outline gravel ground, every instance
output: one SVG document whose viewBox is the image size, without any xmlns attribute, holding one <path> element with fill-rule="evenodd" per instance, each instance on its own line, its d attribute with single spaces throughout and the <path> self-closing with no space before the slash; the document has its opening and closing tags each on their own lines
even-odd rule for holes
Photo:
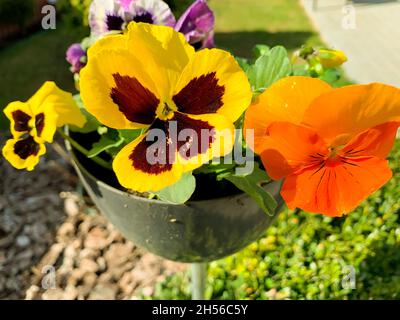
<svg viewBox="0 0 400 320">
<path fill-rule="evenodd" d="M 175 272 L 184 272 L 186 265 L 167 261 L 144 251 L 122 237 L 118 231 L 100 214 L 87 198 L 80 195 L 81 185 L 68 163 L 51 150 L 33 172 L 16 171 L 4 159 L 0 158 L 0 176 L 2 180 L 0 187 L 0 299 L 136 299 L 142 290 L 151 295 L 155 283 L 164 277 Z"/>
</svg>

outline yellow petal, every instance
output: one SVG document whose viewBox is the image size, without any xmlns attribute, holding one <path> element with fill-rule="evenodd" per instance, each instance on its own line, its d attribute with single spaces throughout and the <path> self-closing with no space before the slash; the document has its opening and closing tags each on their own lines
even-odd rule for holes
<svg viewBox="0 0 400 320">
<path fill-rule="evenodd" d="M 38 163 L 41 156 L 46 153 L 46 148 L 43 143 L 39 143 L 32 137 L 30 136 L 24 139 L 9 139 L 6 143 L 2 150 L 3 156 L 11 165 L 17 169 L 25 169 L 29 171 L 33 170 Z"/>
<path fill-rule="evenodd" d="M 260 153 L 263 151 L 267 128 L 273 122 L 277 121 L 290 122 L 294 124 L 301 124 L 305 112 L 315 98 L 326 92 L 330 92 L 332 89 L 328 84 L 321 80 L 307 77 L 294 76 L 281 79 L 272 85 L 263 93 L 259 96 L 255 102 L 250 106 L 246 112 L 244 126 L 244 133 L 248 130 L 254 130 L 254 146 L 251 142 L 249 145 L 255 152 Z"/>
<path fill-rule="evenodd" d="M 170 97 L 175 86 L 182 71 L 189 62 L 194 53 L 194 48 L 188 44 L 183 34 L 179 33 L 170 27 L 140 23 L 131 22 L 128 27 L 128 35 L 129 39 L 128 44 L 129 51 L 142 61 L 148 73 L 156 84 L 163 99 Z"/>
<path fill-rule="evenodd" d="M 88 59 L 92 58 L 94 56 L 99 52 L 103 50 L 114 49 L 127 49 L 127 35 L 125 34 L 117 34 L 115 35 L 108 35 L 105 37 L 99 39 L 89 48 L 87 53 Z"/>
<path fill-rule="evenodd" d="M 40 109 L 41 111 L 37 113 L 30 123 L 32 129 L 30 133 L 39 142 L 47 142 L 52 143 L 59 122 L 61 117 L 55 109 L 55 104 L 52 102 L 47 100 L 41 105 Z"/>
<path fill-rule="evenodd" d="M 185 133 L 182 129 L 178 134 L 178 141 L 183 141 L 187 140 L 191 141 L 189 144 L 181 146 L 178 151 L 178 162 L 183 165 L 183 171 L 187 172 L 198 168 L 212 159 L 222 157 L 230 153 L 233 148 L 235 137 L 234 126 L 232 122 L 224 116 L 217 114 L 191 115 L 177 113 L 175 117 L 178 123 L 178 128 L 183 128 L 187 130 Z"/>
<path fill-rule="evenodd" d="M 303 123 L 314 128 L 318 133 L 328 141 L 333 141 L 339 136 L 347 136 L 347 142 L 356 135 L 370 128 L 389 122 L 400 122 L 400 90 L 394 87 L 377 83 L 367 85 L 355 85 L 339 88 L 326 93 L 315 99 L 306 112 L 304 116 Z"/>
<path fill-rule="evenodd" d="M 66 124 L 74 125 L 81 128 L 85 125 L 86 120 L 73 98 L 71 93 L 59 89 L 54 82 L 47 81 L 43 85 L 28 101 L 34 114 L 38 114 L 50 106 L 54 109 L 54 112 L 58 115 L 57 126 L 60 127 Z"/>
<path fill-rule="evenodd" d="M 123 187 L 140 192 L 155 192 L 163 189 L 179 180 L 183 174 L 182 167 L 176 160 L 176 153 L 174 156 L 174 162 L 171 166 L 159 164 L 148 164 L 146 158 L 146 150 L 141 150 L 140 157 L 135 157 L 135 166 L 131 156 L 132 154 L 141 142 L 145 139 L 146 135 L 142 135 L 126 146 L 118 153 L 113 162 L 113 169 L 117 177 L 119 182 Z"/>
<path fill-rule="evenodd" d="M 138 60 L 136 56 L 128 52 L 126 49 L 116 46 L 113 50 L 103 49 L 108 38 L 107 36 L 100 43 L 96 42 L 91 48 L 88 63 L 81 71 L 80 78 L 81 96 L 86 109 L 98 119 L 102 123 L 110 127 L 118 129 L 134 129 L 147 127 L 152 121 L 141 122 L 141 117 L 135 117 L 136 112 L 141 112 L 142 105 L 141 100 L 137 97 L 131 96 L 138 90 L 132 90 L 130 82 L 135 82 L 143 91 L 150 91 L 152 95 L 159 99 L 158 89 L 154 83 L 147 74 L 144 68 L 145 62 Z M 123 103 L 122 107 L 132 108 L 131 116 L 127 115 L 127 111 L 122 112 L 121 106 L 114 102 L 112 95 L 113 90 L 118 89 L 116 77 L 120 78 L 128 77 L 132 80 L 126 84 L 122 85 L 127 91 L 125 96 L 130 97 L 128 103 Z M 154 109 L 154 117 L 157 106 L 149 106 Z M 122 43 L 111 38 L 111 42 Z M 145 109 L 149 107 L 145 105 Z"/>
<path fill-rule="evenodd" d="M 217 113 L 223 115 L 228 118 L 231 122 L 235 122 L 243 113 L 250 104 L 252 96 L 251 87 L 245 74 L 231 54 L 225 51 L 217 49 L 205 49 L 196 52 L 184 70 L 174 91 L 174 100 L 179 110 L 186 113 L 193 114 L 198 114 Z"/>
<path fill-rule="evenodd" d="M 28 103 L 20 102 L 21 101 L 16 101 L 8 104 L 4 111 L 5 115 L 10 121 L 10 130 L 13 136 L 17 138 L 21 136 L 26 133 L 30 132 L 31 129 L 30 124 L 31 120 L 35 117 Z"/>
</svg>

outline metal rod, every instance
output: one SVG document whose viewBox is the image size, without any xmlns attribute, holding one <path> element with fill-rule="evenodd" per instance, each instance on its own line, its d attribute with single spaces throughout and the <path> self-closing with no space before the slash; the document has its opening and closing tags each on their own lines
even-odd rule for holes
<svg viewBox="0 0 400 320">
<path fill-rule="evenodd" d="M 192 271 L 192 275 L 191 279 L 192 285 L 192 299 L 195 300 L 204 300 L 205 298 L 205 288 L 206 284 L 207 268 L 207 264 L 205 263 L 192 263 L 191 267 Z"/>
</svg>

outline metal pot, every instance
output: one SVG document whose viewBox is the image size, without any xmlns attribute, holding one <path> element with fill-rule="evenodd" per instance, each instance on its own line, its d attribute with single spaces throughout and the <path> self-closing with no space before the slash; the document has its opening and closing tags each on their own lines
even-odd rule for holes
<svg viewBox="0 0 400 320">
<path fill-rule="evenodd" d="M 115 227 L 129 240 L 155 254 L 170 260 L 185 262 L 206 262 L 219 259 L 232 254 L 242 249 L 263 235 L 266 229 L 273 221 L 276 215 L 272 216 L 266 215 L 252 199 L 244 193 L 232 196 L 207 200 L 189 202 L 183 205 L 177 205 L 157 200 L 151 200 L 133 195 L 115 188 L 101 181 L 92 175 L 77 159 L 70 147 L 68 146 L 73 159 L 74 166 L 85 188 L 96 205 Z M 283 203 L 279 194 L 281 182 L 271 182 L 264 187 L 274 196 L 278 203 L 277 214 L 281 208 Z"/>
</svg>

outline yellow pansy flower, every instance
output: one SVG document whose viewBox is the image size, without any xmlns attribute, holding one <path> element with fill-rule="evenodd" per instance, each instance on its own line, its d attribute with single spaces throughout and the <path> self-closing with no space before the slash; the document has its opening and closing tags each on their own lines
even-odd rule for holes
<svg viewBox="0 0 400 320">
<path fill-rule="evenodd" d="M 144 133 L 121 150 L 113 161 L 113 168 L 121 185 L 130 189 L 141 192 L 151 191 L 156 192 L 178 181 L 185 172 L 192 171 L 216 156 L 222 156 L 232 151 L 234 136 L 234 123 L 242 114 L 251 102 L 252 92 L 246 76 L 230 53 L 217 49 L 206 49 L 196 52 L 186 41 L 183 35 L 168 27 L 133 22 L 129 25 L 127 34 L 109 36 L 99 40 L 88 50 L 88 64 L 82 69 L 80 82 L 82 99 L 88 111 L 104 124 L 114 129 L 144 129 Z M 164 133 L 157 141 L 159 147 L 154 147 L 154 133 Z M 208 132 L 208 136 L 202 134 Z"/>
<path fill-rule="evenodd" d="M 39 161 L 39 157 L 45 153 L 46 149 L 44 145 L 45 142 L 52 142 L 57 127 L 60 127 L 66 124 L 71 124 L 82 128 L 86 121 L 85 117 L 82 115 L 71 94 L 61 90 L 56 86 L 54 82 L 47 82 L 26 102 L 22 102 L 18 101 L 12 102 L 4 109 L 4 113 L 10 121 L 10 128 L 13 138 L 7 141 L 3 149 L 3 155 L 16 169 L 23 169 L 32 170 Z"/>
<path fill-rule="evenodd" d="M 23 138 L 13 138 L 8 140 L 3 148 L 2 152 L 4 157 L 11 165 L 17 169 L 25 169 L 31 172 L 38 163 L 41 156 L 46 153 L 46 148 L 43 142 L 38 142 L 33 136 L 28 135 Z"/>
</svg>

